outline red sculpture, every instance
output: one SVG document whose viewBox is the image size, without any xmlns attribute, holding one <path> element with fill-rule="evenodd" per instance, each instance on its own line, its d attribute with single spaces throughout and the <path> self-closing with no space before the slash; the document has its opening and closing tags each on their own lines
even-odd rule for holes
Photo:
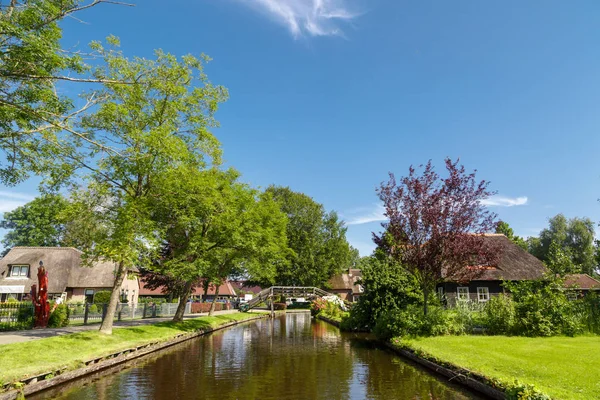
<svg viewBox="0 0 600 400">
<path fill-rule="evenodd" d="M 35 309 L 35 322 L 34 327 L 43 328 L 47 327 L 50 313 L 50 306 L 47 295 L 48 285 L 48 274 L 41 260 L 38 270 L 39 293 L 36 293 L 37 289 L 36 284 L 32 285 L 31 292 L 32 297 Z"/>
</svg>

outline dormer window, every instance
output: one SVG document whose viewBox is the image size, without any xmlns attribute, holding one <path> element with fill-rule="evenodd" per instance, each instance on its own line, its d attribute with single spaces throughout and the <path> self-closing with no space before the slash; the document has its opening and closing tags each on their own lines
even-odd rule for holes
<svg viewBox="0 0 600 400">
<path fill-rule="evenodd" d="M 8 277 L 21 278 L 28 278 L 29 276 L 29 265 L 11 265 Z"/>
</svg>

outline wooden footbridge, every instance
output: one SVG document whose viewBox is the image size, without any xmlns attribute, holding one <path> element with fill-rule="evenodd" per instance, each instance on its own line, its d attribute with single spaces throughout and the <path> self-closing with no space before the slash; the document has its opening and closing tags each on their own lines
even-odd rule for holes
<svg viewBox="0 0 600 400">
<path fill-rule="evenodd" d="M 240 311 L 245 312 L 256 307 L 262 303 L 270 300 L 271 306 L 271 310 L 273 313 L 273 302 L 272 300 L 274 296 L 283 296 L 287 298 L 296 298 L 301 297 L 309 299 L 313 299 L 319 297 L 336 296 L 316 287 L 279 286 L 272 286 L 272 287 L 265 289 L 260 292 L 251 300 L 247 303 L 240 306 Z"/>
</svg>

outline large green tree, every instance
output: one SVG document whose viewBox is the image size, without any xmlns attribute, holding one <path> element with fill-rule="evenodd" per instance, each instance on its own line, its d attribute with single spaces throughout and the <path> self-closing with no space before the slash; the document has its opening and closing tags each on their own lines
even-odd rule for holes
<svg viewBox="0 0 600 400">
<path fill-rule="evenodd" d="M 78 117 L 102 100 L 102 96 L 90 92 L 81 107 L 76 107 L 69 94 L 79 89 L 70 85 L 105 81 L 88 75 L 89 70 L 83 61 L 82 52 L 61 48 L 62 31 L 60 21 L 80 11 L 102 3 L 117 3 L 109 0 L 9 0 L 0 2 L 0 184 L 15 184 L 27 178 L 31 173 L 43 175 L 52 183 L 60 182 L 72 173 L 75 167 L 68 155 L 76 152 L 79 144 L 91 140 L 86 132 L 76 129 L 74 124 Z"/>
<path fill-rule="evenodd" d="M 235 275 L 265 281 L 273 281 L 276 263 L 284 261 L 287 248 L 285 232 L 286 218 L 268 194 L 261 193 L 237 181 L 239 173 L 232 170 L 223 172 L 215 168 L 203 171 L 193 167 L 182 166 L 161 175 L 157 181 L 151 198 L 153 218 L 161 234 L 162 252 L 154 272 L 182 283 L 179 306 L 174 321 L 182 318 L 185 305 L 193 287 L 199 284 L 201 279 L 207 284 L 213 284 L 218 288 L 229 277 Z M 214 312 L 214 301 L 210 312 Z"/>
<path fill-rule="evenodd" d="M 0 228 L 8 230 L 2 242 L 7 252 L 12 246 L 61 246 L 68 245 L 65 241 L 65 219 L 61 218 L 61 214 L 68 205 L 68 201 L 59 194 L 46 194 L 36 198 L 28 203 L 9 212 L 5 212 L 2 220 L 0 220 Z"/>
<path fill-rule="evenodd" d="M 293 252 L 288 258 L 288 262 L 277 265 L 276 283 L 280 285 L 313 286 L 322 287 L 334 275 L 341 272 L 349 267 L 352 260 L 351 248 L 346 239 L 346 228 L 335 212 L 326 212 L 323 205 L 316 202 L 307 195 L 293 191 L 288 187 L 271 186 L 267 190 L 279 205 L 288 218 L 287 231 L 288 245 Z M 260 282 L 263 286 L 266 282 Z"/>
<path fill-rule="evenodd" d="M 594 224 L 589 218 L 577 218 L 567 219 L 562 213 L 550 218 L 548 228 L 543 229 L 540 233 L 539 237 L 529 240 L 530 252 L 544 262 L 548 263 L 552 257 L 556 258 L 558 249 L 552 250 L 552 243 L 560 247 L 560 253 L 569 257 L 574 267 L 570 272 L 593 274 L 597 265 L 595 255 L 595 248 L 594 237 L 595 235 Z"/>
<path fill-rule="evenodd" d="M 148 199 L 159 175 L 173 166 L 184 165 L 200 168 L 220 163 L 220 145 L 209 129 L 217 125 L 214 116 L 219 104 L 227 98 L 227 89 L 211 84 L 203 71 L 204 56 L 199 58 L 190 55 L 179 58 L 157 50 L 155 60 L 139 58 L 128 59 L 115 49 L 108 50 L 96 42 L 93 49 L 104 58 L 104 63 L 94 71 L 94 77 L 105 82 L 99 94 L 105 100 L 80 120 L 78 126 L 88 134 L 89 141 L 82 144 L 94 159 L 79 158 L 82 150 L 72 154 L 72 158 L 90 172 L 87 176 L 88 190 L 83 198 L 95 205 L 91 209 L 97 216 L 84 218 L 90 220 L 98 219 L 103 228 L 85 250 L 92 259 L 101 257 L 115 262 L 118 266 L 108 311 L 100 329 L 104 333 L 112 333 L 112 322 L 118 299 L 118 292 L 129 266 L 138 264 L 143 256 L 158 248 L 148 206 Z M 114 38 L 109 38 L 109 44 L 116 46 L 119 42 Z M 117 82 L 136 81 L 131 85 L 124 85 Z"/>
<path fill-rule="evenodd" d="M 527 241 L 521 237 L 514 234 L 513 229 L 509 225 L 509 224 L 501 220 L 496 227 L 496 233 L 504 234 L 506 237 L 523 249 L 527 251 L 529 247 Z"/>
</svg>

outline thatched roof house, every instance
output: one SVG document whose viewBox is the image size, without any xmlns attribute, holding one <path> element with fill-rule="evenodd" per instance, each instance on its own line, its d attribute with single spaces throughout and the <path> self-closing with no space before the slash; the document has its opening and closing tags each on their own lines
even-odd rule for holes
<svg viewBox="0 0 600 400">
<path fill-rule="evenodd" d="M 165 292 L 164 287 L 150 288 L 142 278 L 140 281 L 140 290 L 139 295 L 143 297 L 162 298 L 166 298 L 170 297 Z M 204 290 L 201 282 L 200 281 L 191 294 L 191 299 L 213 300 L 216 292 L 216 286 L 212 285 L 209 286 L 206 296 L 204 296 Z M 226 281 L 221 285 L 219 287 L 217 298 L 222 299 L 232 299 L 237 297 L 236 293 L 230 281 Z"/>
<path fill-rule="evenodd" d="M 499 258 L 496 265 L 479 266 L 471 281 L 465 282 L 457 282 L 450 277 L 446 277 L 446 281 L 437 286 L 438 294 L 452 304 L 458 299 L 469 300 L 480 302 L 488 301 L 492 295 L 496 295 L 505 292 L 501 285 L 502 281 L 516 281 L 540 279 L 547 273 L 547 269 L 541 261 L 514 243 L 503 234 L 485 234 L 484 240 L 489 241 L 492 246 L 499 248 Z"/>
<path fill-rule="evenodd" d="M 91 266 L 82 265 L 82 251 L 69 247 L 13 247 L 0 262 L 0 301 L 5 301 L 10 297 L 21 300 L 29 294 L 33 284 L 37 284 L 37 269 L 41 260 L 48 273 L 48 292 L 50 298 L 65 296 L 69 299 L 91 301 L 95 293 L 102 290 L 112 290 L 114 282 L 116 266 L 111 262 L 102 261 L 96 262 Z M 129 277 L 123 281 L 122 293 L 128 297 L 127 301 L 137 302 L 139 287 L 137 277 Z"/>
<path fill-rule="evenodd" d="M 570 289 L 575 289 L 586 293 L 590 291 L 600 291 L 600 281 L 586 274 L 572 274 L 566 276 L 564 284 L 565 288 Z"/>
<path fill-rule="evenodd" d="M 363 293 L 363 288 L 358 282 L 362 276 L 361 269 L 355 269 L 349 268 L 348 272 L 333 276 L 328 282 L 329 288 L 324 289 L 334 294 L 338 294 L 345 301 L 353 302 L 358 301 L 359 296 Z"/>
</svg>

